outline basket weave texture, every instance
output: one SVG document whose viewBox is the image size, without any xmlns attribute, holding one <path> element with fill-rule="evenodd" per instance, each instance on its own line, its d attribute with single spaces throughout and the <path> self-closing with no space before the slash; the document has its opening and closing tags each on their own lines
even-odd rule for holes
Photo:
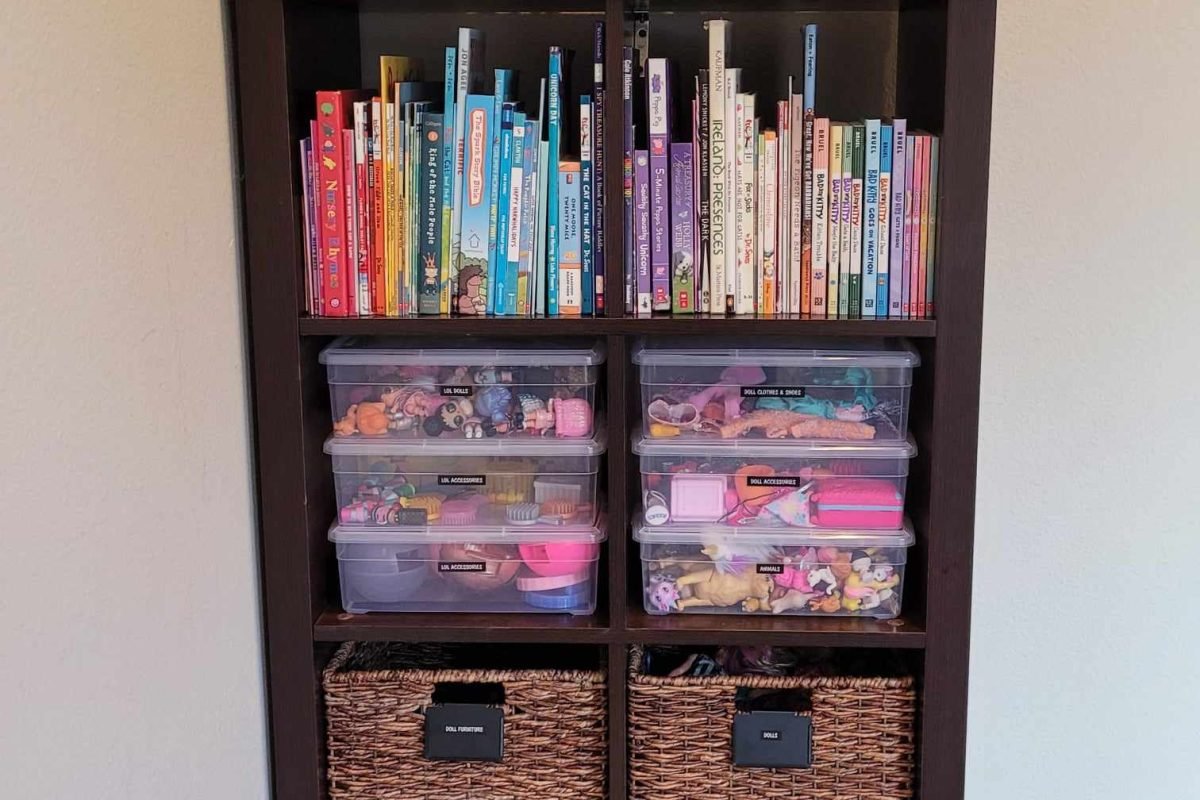
<svg viewBox="0 0 1200 800">
<path fill-rule="evenodd" d="M 460 657 L 446 658 L 447 649 L 437 645 L 404 645 L 384 643 L 344 643 L 323 672 L 327 727 L 329 796 L 334 800 L 523 800 L 550 798 L 602 800 L 606 795 L 607 727 L 605 670 L 567 669 L 490 669 L 437 666 L 465 661 L 487 661 L 477 648 L 456 651 Z M 497 683 L 504 688 L 504 751 L 502 762 L 465 762 L 434 761 L 424 758 L 424 712 L 431 704 L 438 683 Z"/>
<path fill-rule="evenodd" d="M 912 677 L 767 677 L 763 676 L 657 677 L 642 673 L 642 647 L 631 649 L 628 697 L 630 796 L 631 800 L 904 800 L 913 796 L 915 692 Z M 802 690 L 811 697 L 813 767 L 807 770 L 734 767 L 732 757 L 732 726 L 738 689 Z"/>
</svg>

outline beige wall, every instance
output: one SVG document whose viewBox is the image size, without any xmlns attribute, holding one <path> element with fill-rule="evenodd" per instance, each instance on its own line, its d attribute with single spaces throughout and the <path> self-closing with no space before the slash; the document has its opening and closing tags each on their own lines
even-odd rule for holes
<svg viewBox="0 0 1200 800">
<path fill-rule="evenodd" d="M 252 800 L 266 796 L 264 714 L 235 206 L 221 3 L 136 0 L 102 3 L 43 0 L 37 3 L 5 2 L 0 10 L 0 119 L 5 130 L 0 151 L 0 320 L 0 509 L 0 795 L 17 800 Z"/>
<path fill-rule="evenodd" d="M 0 503 L 0 766 L 6 798 L 149 800 L 265 797 L 266 766 L 235 209 L 220 3 L 195 1 L 97 3 L 8 3 L 1 13 L 0 93 L 7 136 L 0 150 L 0 317 L 4 323 L 0 364 Z M 1195 189 L 1200 163 L 1191 142 L 1197 124 L 1200 6 L 1191 0 L 1154 3 L 1000 0 L 984 368 L 968 790 L 969 799 L 1200 797 L 1200 776 L 1189 760 L 1200 713 L 1200 648 L 1190 575 L 1200 561 L 1200 529 L 1195 508 L 1200 460 L 1194 322 L 1200 302 Z"/>
</svg>

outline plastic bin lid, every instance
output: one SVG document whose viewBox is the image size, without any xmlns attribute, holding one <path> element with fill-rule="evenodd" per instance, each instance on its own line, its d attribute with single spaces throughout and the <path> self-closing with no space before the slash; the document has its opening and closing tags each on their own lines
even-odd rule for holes
<svg viewBox="0 0 1200 800">
<path fill-rule="evenodd" d="M 911 459 L 917 454 L 917 448 L 912 438 L 900 441 L 810 441 L 787 439 L 711 439 L 692 437 L 664 438 L 651 438 L 637 432 L 632 437 L 632 451 L 639 456 L 664 457 L 697 456 L 711 458 L 808 458 Z"/>
<path fill-rule="evenodd" d="M 505 342 L 490 340 L 471 341 L 471 346 L 465 347 L 453 340 L 421 347 L 411 347 L 412 339 L 393 339 L 370 337 L 341 337 L 320 352 L 319 362 L 329 365 L 362 366 L 378 365 L 475 366 L 595 366 L 605 362 L 605 347 L 603 341 L 597 341 L 590 347 L 571 347 L 542 342 L 537 347 L 519 342 Z"/>
<path fill-rule="evenodd" d="M 735 364 L 787 367 L 820 367 L 855 366 L 881 368 L 912 368 L 920 365 L 920 355 L 907 340 L 878 340 L 848 339 L 831 346 L 828 340 L 820 343 L 789 339 L 776 345 L 762 343 L 753 347 L 740 346 L 736 343 L 710 342 L 702 346 L 693 345 L 694 340 L 666 339 L 648 343 L 640 341 L 633 348 L 632 359 L 635 364 L 646 366 L 725 366 Z"/>
<path fill-rule="evenodd" d="M 851 548 L 884 548 L 909 547 L 916 542 L 910 520 L 905 519 L 902 530 L 889 531 L 849 529 L 841 530 L 785 527 L 764 529 L 752 526 L 730 526 L 717 523 L 671 523 L 660 526 L 646 526 L 639 512 L 633 523 L 633 539 L 644 544 L 698 544 L 710 542 L 739 543 L 746 545 L 777 546 L 811 546 L 818 547 L 829 546 Z"/>
<path fill-rule="evenodd" d="M 324 453 L 335 456 L 402 456 L 449 457 L 466 456 L 489 457 L 595 457 L 604 453 L 606 448 L 606 432 L 602 423 L 597 425 L 592 438 L 563 438 L 528 436 L 495 437 L 479 439 L 455 439 L 425 438 L 403 439 L 348 437 L 331 436 L 325 440 Z"/>
<path fill-rule="evenodd" d="M 366 527 L 335 524 L 331 527 L 328 536 L 329 541 L 340 544 L 401 544 L 422 545 L 444 543 L 479 543 L 526 544 L 577 543 L 598 544 L 606 540 L 605 518 L 601 517 L 595 525 L 529 526 L 500 525 L 389 527 Z"/>
</svg>

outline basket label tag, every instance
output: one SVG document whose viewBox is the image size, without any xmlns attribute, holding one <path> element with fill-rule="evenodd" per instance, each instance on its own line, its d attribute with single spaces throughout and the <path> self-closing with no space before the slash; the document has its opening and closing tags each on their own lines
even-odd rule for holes
<svg viewBox="0 0 1200 800">
<path fill-rule="evenodd" d="M 783 573 L 784 568 L 783 564 L 761 563 L 756 565 L 756 570 L 757 574 L 772 575 L 779 575 Z"/>
<path fill-rule="evenodd" d="M 739 389 L 742 398 L 806 398 L 806 387 L 800 386 L 744 386 Z"/>
<path fill-rule="evenodd" d="M 438 573 L 459 573 L 486 572 L 488 566 L 486 561 L 452 562 L 440 561 L 436 563 Z"/>
<path fill-rule="evenodd" d="M 389 523 L 399 525 L 423 525 L 427 524 L 428 518 L 428 513 L 427 509 L 421 508 L 400 508 L 389 511 Z"/>
<path fill-rule="evenodd" d="M 744 476 L 748 487 L 783 488 L 799 488 L 801 479 L 799 476 L 778 476 L 774 475 L 768 476 L 754 475 Z"/>
<path fill-rule="evenodd" d="M 431 760 L 460 761 L 501 761 L 503 756 L 503 713 L 501 709 L 493 706 L 470 704 L 446 704 L 431 706 L 426 710 L 424 756 Z"/>
<path fill-rule="evenodd" d="M 733 762 L 735 766 L 749 767 L 800 768 L 806 769 L 812 767 L 812 743 L 811 716 L 784 711 L 752 711 L 735 714 L 733 722 Z"/>
<path fill-rule="evenodd" d="M 440 395 L 444 397 L 469 397 L 473 394 L 474 386 L 452 385 L 442 385 L 440 388 Z"/>
<path fill-rule="evenodd" d="M 482 486 L 486 485 L 486 475 L 437 475 L 437 484 L 440 486 Z"/>
</svg>

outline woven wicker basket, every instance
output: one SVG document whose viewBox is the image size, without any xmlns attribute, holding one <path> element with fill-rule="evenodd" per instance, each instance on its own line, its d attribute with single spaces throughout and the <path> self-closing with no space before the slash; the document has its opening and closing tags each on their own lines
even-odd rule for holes
<svg viewBox="0 0 1200 800">
<path fill-rule="evenodd" d="M 646 675 L 642 670 L 642 647 L 633 647 L 631 653 L 628 701 L 631 800 L 899 800 L 912 797 L 915 696 L 912 677 L 779 677 L 737 676 L 669 678 Z M 807 770 L 734 767 L 732 759 L 732 726 L 738 689 L 800 690 L 811 698 L 813 767 Z"/>
<path fill-rule="evenodd" d="M 485 646 L 457 647 L 372 643 L 343 644 L 323 673 L 326 709 L 329 795 L 335 800 L 524 800 L 561 797 L 576 800 L 602 800 L 606 795 L 606 679 L 604 669 L 542 669 L 470 668 L 481 663 L 505 667 L 505 652 Z M 504 692 L 504 754 L 500 763 L 432 761 L 424 758 L 424 710 L 430 705 L 438 683 L 502 685 Z"/>
</svg>

